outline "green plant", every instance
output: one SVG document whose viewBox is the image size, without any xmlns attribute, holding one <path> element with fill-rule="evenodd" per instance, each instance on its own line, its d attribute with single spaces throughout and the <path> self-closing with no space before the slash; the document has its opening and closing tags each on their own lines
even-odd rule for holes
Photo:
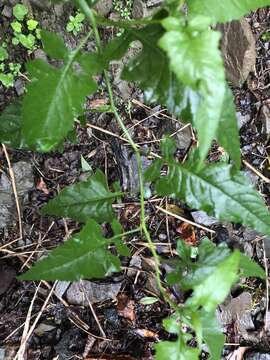
<svg viewBox="0 0 270 360">
<path fill-rule="evenodd" d="M 114 10 L 118 13 L 121 18 L 126 19 L 130 19 L 131 17 L 133 2 L 133 0 L 114 0 L 113 2 L 113 6 Z"/>
<path fill-rule="evenodd" d="M 112 205 L 123 193 L 110 191 L 105 175 L 99 170 L 87 180 L 66 188 L 42 209 L 42 213 L 73 218 L 83 224 L 81 231 L 36 264 L 20 278 L 26 280 L 76 280 L 82 278 L 100 278 L 121 270 L 118 254 L 128 256 L 130 252 L 125 240 L 129 234 L 140 231 L 154 257 L 156 278 L 163 300 L 170 304 L 173 314 L 164 323 L 165 330 L 174 335 L 175 341 L 162 341 L 156 345 L 156 360 L 198 360 L 203 344 L 207 344 L 212 360 L 220 359 L 224 338 L 215 318 L 216 307 L 223 301 L 240 276 L 265 278 L 264 270 L 237 250 L 232 251 L 223 244 L 216 246 L 207 238 L 203 239 L 195 252 L 180 239 L 177 243 L 177 256 L 169 262 L 174 270 L 166 278 L 168 286 L 178 283 L 187 293 L 187 300 L 180 306 L 168 296 L 161 281 L 160 264 L 169 260 L 160 257 L 148 231 L 145 213 L 145 181 L 153 183 L 156 194 L 183 200 L 190 208 L 201 209 L 223 221 L 232 221 L 252 228 L 263 234 L 270 235 L 270 218 L 268 210 L 259 194 L 240 170 L 241 158 L 238 130 L 232 93 L 226 82 L 224 69 L 219 47 L 220 33 L 212 29 L 211 25 L 236 19 L 260 6 L 270 5 L 270 0 L 228 0 L 224 11 L 224 2 L 215 0 L 186 0 L 189 9 L 188 16 L 182 10 L 183 1 L 168 0 L 154 17 L 149 19 L 112 21 L 99 17 L 89 6 L 89 1 L 77 0 L 76 3 L 89 20 L 92 30 L 74 51 L 67 49 L 62 39 L 55 34 L 41 30 L 41 37 L 44 49 L 49 57 L 61 60 L 62 66 L 56 68 L 41 60 L 35 60 L 26 65 L 31 80 L 22 104 L 14 104 L 3 113 L 0 119 L 0 141 L 15 147 L 25 147 L 44 152 L 58 147 L 73 129 L 75 118 L 79 118 L 84 112 L 85 97 L 98 89 L 93 76 L 103 72 L 110 100 L 110 108 L 136 156 L 140 183 L 140 228 L 125 232 L 118 221 Z M 121 59 L 134 41 L 141 41 L 142 51 L 126 65 L 122 73 L 122 79 L 136 82 L 144 92 L 146 101 L 165 105 L 171 113 L 192 124 L 197 131 L 198 147 L 191 150 L 185 163 L 180 163 L 175 156 L 176 145 L 169 137 L 163 140 L 160 147 L 161 153 L 143 176 L 140 148 L 136 145 L 117 110 L 107 70 L 111 61 Z M 210 164 L 205 160 L 214 139 L 224 148 L 231 161 Z M 98 28 L 102 26 L 113 26 L 124 29 L 124 33 L 104 46 L 101 41 Z M 82 49 L 93 31 L 97 47 L 97 52 L 84 53 Z M 113 236 L 109 238 L 103 236 L 101 224 L 105 222 L 111 225 Z M 191 345 L 192 333 L 196 336 L 196 347 Z M 166 169 L 166 174 L 161 176 L 161 169 Z M 146 299 L 145 304 L 156 300 Z"/>
<path fill-rule="evenodd" d="M 83 13 L 79 12 L 77 12 L 75 16 L 70 15 L 69 20 L 66 26 L 66 30 L 69 32 L 72 32 L 75 36 L 80 32 L 82 31 L 83 27 L 83 22 L 85 18 L 85 16 Z"/>
<path fill-rule="evenodd" d="M 40 38 L 40 30 L 38 27 L 38 22 L 34 19 L 28 19 L 26 22 L 26 17 L 28 13 L 28 8 L 21 4 L 16 4 L 13 9 L 13 14 L 15 17 L 17 19 L 10 24 L 13 30 L 14 37 L 12 39 L 12 43 L 15 47 L 20 44 L 31 52 L 32 51 L 37 48 L 37 42 Z"/>
</svg>

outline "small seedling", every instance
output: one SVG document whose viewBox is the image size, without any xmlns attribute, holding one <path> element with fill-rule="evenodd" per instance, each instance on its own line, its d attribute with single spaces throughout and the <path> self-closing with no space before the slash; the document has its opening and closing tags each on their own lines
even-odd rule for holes
<svg viewBox="0 0 270 360">
<path fill-rule="evenodd" d="M 19 21 L 23 21 L 25 17 L 28 13 L 28 11 L 27 7 L 22 4 L 18 4 L 13 7 L 13 14 L 15 18 Z"/>
<path fill-rule="evenodd" d="M 76 17 L 72 16 L 69 17 L 69 21 L 67 24 L 66 29 L 68 32 L 72 32 L 75 36 L 82 30 L 83 26 L 83 22 L 85 18 L 85 16 L 83 13 L 77 12 L 78 13 L 74 16 Z"/>
</svg>

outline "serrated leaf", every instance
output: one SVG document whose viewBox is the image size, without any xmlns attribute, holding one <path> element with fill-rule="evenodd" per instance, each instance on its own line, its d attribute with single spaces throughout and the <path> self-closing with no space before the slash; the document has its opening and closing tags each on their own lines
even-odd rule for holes
<svg viewBox="0 0 270 360">
<path fill-rule="evenodd" d="M 174 342 L 167 341 L 163 341 L 155 345 L 156 352 L 156 356 L 155 359 L 158 360 L 162 360 L 166 359 L 171 360 L 198 360 L 200 351 L 198 349 L 189 347 L 187 346 L 182 342 L 182 344 L 179 340 Z"/>
<path fill-rule="evenodd" d="M 224 100 L 220 119 L 217 134 L 217 140 L 220 145 L 227 151 L 230 157 L 233 161 L 236 169 L 240 170 L 241 163 L 240 140 L 238 132 L 238 128 L 232 91 L 227 86 L 226 88 L 225 96 Z"/>
<path fill-rule="evenodd" d="M 264 280 L 266 276 L 265 272 L 262 268 L 262 267 L 245 255 L 241 253 L 240 255 L 239 266 L 241 271 L 241 275 L 244 277 L 258 277 Z"/>
<path fill-rule="evenodd" d="M 206 28 L 203 30 L 198 31 L 196 22 L 194 18 L 194 25 L 190 24 L 187 28 L 178 26 L 178 30 L 172 28 L 170 17 L 168 25 L 168 19 L 163 20 L 163 24 L 167 31 L 162 37 L 159 42 L 160 47 L 168 54 L 170 61 L 170 66 L 180 83 L 192 88 L 194 90 L 199 92 L 201 98 L 200 99 L 193 117 L 193 124 L 197 130 L 200 145 L 199 148 L 201 159 L 205 158 L 210 147 L 212 141 L 216 136 L 217 131 L 225 94 L 225 75 L 223 63 L 219 47 L 220 33 L 206 27 L 207 23 L 202 22 L 200 18 L 199 24 L 203 24 Z"/>
<path fill-rule="evenodd" d="M 42 30 L 41 33 L 41 37 L 44 50 L 51 58 L 64 60 L 68 55 L 69 53 L 62 38 L 56 34 L 48 31 Z"/>
<path fill-rule="evenodd" d="M 187 302 L 188 305 L 199 308 L 201 305 L 205 310 L 207 312 L 213 312 L 219 304 L 223 302 L 228 294 L 230 290 L 232 285 L 237 281 L 238 277 L 239 258 L 240 253 L 236 251 L 228 257 L 216 267 L 215 271 L 199 284 L 194 287 L 192 296 Z"/>
<path fill-rule="evenodd" d="M 142 48 L 138 54 L 125 66 L 121 76 L 124 80 L 131 81 L 136 81 L 144 92 L 147 103 L 160 103 L 166 106 L 170 112 L 176 115 L 180 115 L 183 109 L 187 106 L 188 98 L 188 91 L 177 79 L 175 75 L 170 69 L 168 65 L 168 59 L 164 51 L 159 48 L 158 43 L 160 37 L 164 34 L 164 30 L 162 26 L 154 24 L 155 25 L 149 25 L 142 29 L 129 29 L 124 32 L 121 37 L 117 38 L 110 42 L 104 50 L 103 58 L 107 63 L 113 59 L 121 59 L 127 51 L 130 45 L 134 41 L 140 41 Z"/>
<path fill-rule="evenodd" d="M 229 0 L 225 1 L 209 0 L 205 1 L 199 0 L 186 0 L 189 10 L 189 14 L 191 17 L 195 15 L 204 15 L 211 18 L 212 24 L 214 24 L 239 19 L 250 12 L 260 7 L 264 7 L 270 5 L 270 0 Z"/>
<path fill-rule="evenodd" d="M 98 222 L 110 222 L 114 217 L 114 212 L 112 208 L 112 204 L 114 200 L 119 194 L 109 192 L 105 175 L 99 170 L 92 176 L 85 181 L 67 187 L 62 190 L 57 197 L 49 201 L 42 209 L 43 214 L 55 215 L 64 217 L 68 217 L 81 222 L 86 222 L 91 218 L 95 219 Z"/>
<path fill-rule="evenodd" d="M 28 144 L 40 151 L 46 152 L 57 146 L 60 142 L 68 133 L 72 129 L 74 118 L 83 112 L 83 107 L 86 96 L 94 92 L 98 88 L 91 78 L 91 74 L 87 74 L 82 70 L 76 70 L 72 67 L 79 53 L 79 49 L 69 52 L 61 68 L 55 68 L 41 60 L 35 60 L 29 63 L 27 67 L 29 73 L 32 80 L 27 89 L 27 93 L 23 102 L 23 134 Z M 56 52 L 50 48 L 50 51 Z"/>
<path fill-rule="evenodd" d="M 83 278 L 91 279 L 92 278 L 102 278 L 120 270 L 120 263 L 119 259 L 107 250 L 110 240 L 103 237 L 101 227 L 93 220 L 89 220 L 81 231 L 49 254 L 48 257 L 38 262 L 29 270 L 18 278 L 21 280 L 55 280 L 76 281 Z"/>
<path fill-rule="evenodd" d="M 260 195 L 253 187 L 249 180 L 243 173 L 239 172 L 232 174 L 230 165 L 224 164 L 212 164 L 200 166 L 193 160 L 181 165 L 172 158 L 163 160 L 168 164 L 168 172 L 167 176 L 162 177 L 156 181 L 156 190 L 159 195 L 169 196 L 173 196 L 185 201 L 191 208 L 203 210 L 218 219 L 224 221 L 239 223 L 256 230 L 261 233 L 270 235 L 270 218 L 269 213 Z M 165 142 L 173 141 L 167 139 Z M 159 159 L 158 165 L 161 163 Z"/>
</svg>

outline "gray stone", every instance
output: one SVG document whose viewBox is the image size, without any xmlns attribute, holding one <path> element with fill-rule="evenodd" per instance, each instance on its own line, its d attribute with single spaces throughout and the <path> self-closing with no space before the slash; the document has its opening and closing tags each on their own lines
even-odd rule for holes
<svg viewBox="0 0 270 360">
<path fill-rule="evenodd" d="M 46 51 L 44 51 L 41 49 L 37 49 L 34 51 L 34 55 L 35 59 L 40 59 L 45 61 L 46 63 L 48 60 L 47 56 L 45 52 Z"/>
<path fill-rule="evenodd" d="M 270 360 L 270 354 L 268 353 L 261 353 L 255 352 L 251 352 L 249 353 L 245 356 L 245 360 Z"/>
<path fill-rule="evenodd" d="M 100 0 L 94 7 L 97 12 L 101 15 L 103 16 L 107 16 L 112 10 L 113 8 L 113 4 L 112 0 Z"/>
<path fill-rule="evenodd" d="M 127 275 L 131 277 L 136 276 L 136 275 L 141 268 L 142 266 L 142 260 L 140 256 L 136 255 L 133 255 L 131 259 L 129 264 L 129 268 L 127 272 Z"/>
<path fill-rule="evenodd" d="M 249 23 L 244 19 L 237 21 L 233 21 L 229 23 L 217 25 L 217 29 L 223 33 L 221 46 L 228 80 L 235 86 L 241 86 L 246 80 L 250 72 L 254 71 L 254 69 L 256 62 L 256 42 Z"/>
<path fill-rule="evenodd" d="M 44 323 L 40 323 L 36 328 L 34 332 L 37 336 L 42 337 L 46 332 L 50 332 L 52 331 L 56 328 L 55 326 Z"/>
<path fill-rule="evenodd" d="M 17 216 L 15 200 L 13 192 L 12 185 L 10 180 L 6 174 L 2 173 L 0 180 L 0 228 L 3 228 L 9 225 L 15 221 Z M 17 193 L 19 197 L 19 200 L 26 200 L 28 191 L 34 187 L 34 181 L 32 169 L 32 165 L 24 161 L 19 161 L 13 165 L 13 169 L 15 180 Z"/>
<path fill-rule="evenodd" d="M 5 5 L 2 11 L 2 15 L 5 17 L 10 18 L 12 17 L 12 8 L 6 5 Z"/>
<path fill-rule="evenodd" d="M 238 125 L 239 130 L 240 129 L 250 121 L 250 115 L 248 114 L 244 115 L 243 116 L 241 112 L 236 112 L 237 121 Z"/>
<path fill-rule="evenodd" d="M 255 328 L 252 319 L 251 314 L 253 306 L 252 298 L 251 294 L 247 292 L 244 292 L 237 297 L 229 300 L 227 304 L 220 305 L 220 310 L 217 311 L 217 318 L 221 326 L 225 328 L 234 324 L 235 329 L 237 334 L 241 337 L 246 338 L 248 330 L 254 330 Z"/>
<path fill-rule="evenodd" d="M 23 95 L 25 88 L 25 86 L 23 80 L 20 78 L 18 78 L 15 82 L 14 86 L 17 94 L 19 96 Z"/>
<path fill-rule="evenodd" d="M 121 283 L 107 283 L 101 284 L 83 280 L 84 281 L 76 282 L 72 283 L 67 292 L 67 300 L 69 304 L 84 306 L 89 306 L 88 299 L 92 305 L 99 302 L 107 301 L 105 300 L 115 299 L 121 288 Z"/>
<path fill-rule="evenodd" d="M 207 213 L 203 211 L 195 211 L 191 213 L 191 214 L 195 222 L 201 225 L 207 226 L 211 226 L 220 223 L 219 220 L 218 220 L 215 218 L 207 215 Z"/>
<path fill-rule="evenodd" d="M 60 298 L 64 297 L 63 296 L 66 292 L 70 284 L 70 282 L 68 281 L 58 281 L 55 287 L 55 290 L 54 291 L 57 297 L 58 296 Z"/>
<path fill-rule="evenodd" d="M 264 104 L 260 110 L 259 117 L 259 121 L 262 126 L 262 130 L 264 134 L 266 134 L 269 138 L 270 134 L 270 110 L 268 106 Z"/>
</svg>

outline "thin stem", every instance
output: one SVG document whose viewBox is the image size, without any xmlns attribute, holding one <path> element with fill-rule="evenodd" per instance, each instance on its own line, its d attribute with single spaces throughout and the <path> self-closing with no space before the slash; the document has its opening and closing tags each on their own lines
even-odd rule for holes
<svg viewBox="0 0 270 360">
<path fill-rule="evenodd" d="M 135 153 L 138 168 L 138 172 L 140 192 L 140 221 L 141 229 L 144 234 L 149 246 L 150 251 L 151 251 L 154 258 L 156 278 L 158 287 L 165 300 L 169 303 L 171 307 L 178 311 L 177 305 L 170 299 L 162 285 L 160 274 L 160 260 L 158 255 L 156 251 L 156 247 L 152 241 L 150 234 L 147 228 L 145 212 L 144 191 L 144 186 L 142 164 L 139 148 L 138 147 L 133 140 L 129 132 L 121 118 L 119 114 L 114 100 L 112 88 L 110 82 L 109 76 L 107 71 L 104 71 L 104 75 L 107 88 L 111 105 L 111 108 L 120 127 Z M 102 46 L 97 25 L 95 16 L 93 12 L 89 7 L 86 0 L 77 0 L 80 7 L 85 14 L 88 18 L 91 24 L 93 29 L 98 50 L 101 55 L 102 52 Z"/>
</svg>

